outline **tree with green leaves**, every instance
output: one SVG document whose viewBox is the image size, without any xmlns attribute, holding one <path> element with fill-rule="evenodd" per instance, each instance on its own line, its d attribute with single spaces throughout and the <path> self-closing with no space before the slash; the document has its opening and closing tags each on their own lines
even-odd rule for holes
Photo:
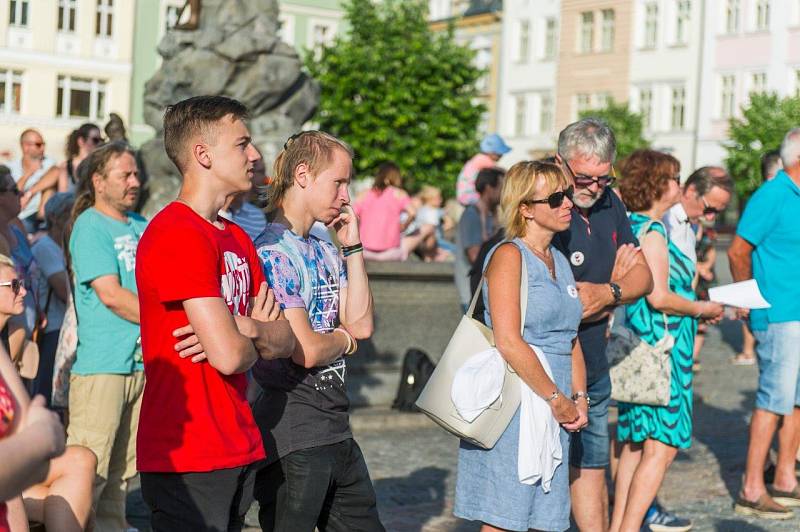
<svg viewBox="0 0 800 532">
<path fill-rule="evenodd" d="M 753 93 L 747 106 L 742 108 L 742 118 L 730 118 L 728 135 L 729 139 L 724 145 L 727 154 L 725 163 L 734 181 L 737 194 L 743 199 L 748 198 L 761 184 L 760 160 L 764 153 L 779 148 L 785 134 L 792 128 L 800 125 L 800 97 L 792 97 L 780 98 L 776 93 L 759 94 Z"/>
<path fill-rule="evenodd" d="M 477 82 L 484 72 L 473 65 L 473 51 L 455 42 L 452 25 L 447 31 L 435 32 L 428 27 L 426 2 L 419 0 L 348 0 L 344 7 L 348 30 L 329 45 L 306 53 L 306 67 L 321 86 L 321 102 L 315 118 L 320 128 L 348 142 L 355 150 L 355 171 L 358 177 L 369 176 L 382 161 L 394 161 L 409 178 L 407 184 L 411 189 L 430 183 L 450 195 L 462 164 L 478 150 L 477 128 L 485 107 L 478 102 Z"/>
<path fill-rule="evenodd" d="M 651 144 L 644 138 L 644 122 L 643 115 L 630 110 L 627 103 L 618 103 L 610 99 L 607 106 L 601 109 L 587 110 L 580 113 L 580 118 L 591 117 L 600 118 L 610 126 L 615 135 L 617 146 L 617 160 L 622 160 L 635 150 L 642 148 L 648 148 Z"/>
</svg>

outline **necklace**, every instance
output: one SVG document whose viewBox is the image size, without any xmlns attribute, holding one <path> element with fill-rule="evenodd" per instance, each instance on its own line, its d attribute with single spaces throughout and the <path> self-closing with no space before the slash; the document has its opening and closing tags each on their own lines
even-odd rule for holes
<svg viewBox="0 0 800 532">
<path fill-rule="evenodd" d="M 551 278 L 555 279 L 556 275 L 554 262 L 552 254 L 546 254 L 537 250 L 536 248 L 527 242 L 525 242 L 526 246 L 544 263 L 548 270 L 550 274 Z"/>
</svg>

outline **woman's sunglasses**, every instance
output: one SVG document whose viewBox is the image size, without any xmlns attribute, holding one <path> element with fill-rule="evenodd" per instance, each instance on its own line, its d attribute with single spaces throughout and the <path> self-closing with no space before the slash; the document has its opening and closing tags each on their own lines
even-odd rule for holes
<svg viewBox="0 0 800 532">
<path fill-rule="evenodd" d="M 570 185 L 566 190 L 554 192 L 544 199 L 524 200 L 523 203 L 530 204 L 548 204 L 550 208 L 554 209 L 560 207 L 563 203 L 565 197 L 572 201 L 574 193 L 574 186 Z"/>
<path fill-rule="evenodd" d="M 21 288 L 23 284 L 20 279 L 13 279 L 10 281 L 0 282 L 0 287 L 10 287 L 15 295 L 19 294 Z"/>
</svg>

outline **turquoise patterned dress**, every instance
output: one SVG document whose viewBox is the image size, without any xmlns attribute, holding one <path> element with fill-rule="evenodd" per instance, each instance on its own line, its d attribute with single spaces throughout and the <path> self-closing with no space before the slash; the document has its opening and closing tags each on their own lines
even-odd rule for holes
<svg viewBox="0 0 800 532">
<path fill-rule="evenodd" d="M 693 349 L 697 323 L 693 317 L 667 315 L 669 331 L 676 341 L 671 354 L 671 366 L 670 403 L 666 406 L 653 406 L 623 403 L 619 403 L 619 413 L 617 435 L 619 441 L 643 442 L 647 439 L 657 440 L 671 446 L 683 449 L 690 447 L 692 430 L 692 381 Z M 664 315 L 651 307 L 644 297 L 626 307 L 627 326 L 648 343 L 654 344 L 664 336 Z M 668 240 L 669 269 L 669 290 L 691 301 L 696 299 L 692 284 L 695 273 L 695 264 Z M 650 219 L 644 215 L 633 213 L 629 215 L 633 232 L 638 235 L 640 230 Z M 656 231 L 666 238 L 666 231 L 662 223 L 652 223 L 647 232 Z"/>
</svg>

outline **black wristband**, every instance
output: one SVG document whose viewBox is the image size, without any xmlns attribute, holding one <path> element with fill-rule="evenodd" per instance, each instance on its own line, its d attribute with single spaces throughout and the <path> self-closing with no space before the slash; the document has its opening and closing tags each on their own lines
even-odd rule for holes
<svg viewBox="0 0 800 532">
<path fill-rule="evenodd" d="M 361 242 L 351 246 L 342 246 L 341 249 L 343 253 L 359 250 L 363 249 L 363 246 Z"/>
<path fill-rule="evenodd" d="M 360 243 L 355 245 L 342 247 L 342 253 L 345 258 L 349 256 L 363 251 L 363 245 Z"/>
</svg>

